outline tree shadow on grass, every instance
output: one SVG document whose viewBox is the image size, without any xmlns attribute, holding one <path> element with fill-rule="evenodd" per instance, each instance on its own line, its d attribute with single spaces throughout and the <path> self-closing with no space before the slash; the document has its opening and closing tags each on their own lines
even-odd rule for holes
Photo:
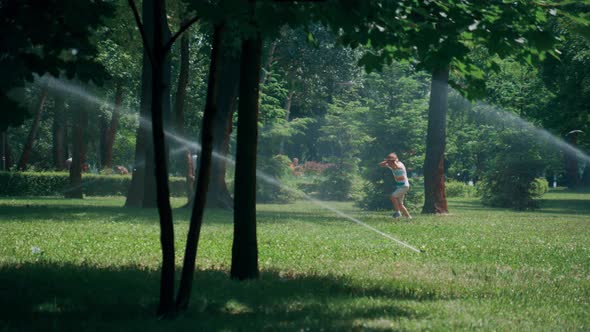
<svg viewBox="0 0 590 332">
<path fill-rule="evenodd" d="M 41 263 L 0 267 L 0 320 L 5 330 L 154 330 L 169 329 L 214 331 L 219 330 L 291 330 L 305 328 L 335 330 L 349 330 L 361 322 L 378 320 L 415 319 L 419 316 L 400 304 L 409 301 L 433 301 L 432 296 L 417 296 L 407 289 L 364 287 L 354 286 L 347 280 L 339 277 L 304 275 L 286 275 L 276 272 L 264 272 L 259 280 L 240 282 L 230 280 L 225 272 L 214 270 L 197 271 L 193 288 L 193 294 L 189 310 L 173 321 L 156 321 L 155 312 L 159 283 L 159 272 L 134 267 L 106 268 Z"/>
</svg>

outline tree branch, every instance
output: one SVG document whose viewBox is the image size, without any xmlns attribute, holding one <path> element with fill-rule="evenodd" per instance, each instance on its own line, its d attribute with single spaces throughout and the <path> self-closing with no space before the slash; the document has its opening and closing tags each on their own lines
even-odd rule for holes
<svg viewBox="0 0 590 332">
<path fill-rule="evenodd" d="M 175 33 L 165 45 L 163 49 L 164 54 L 167 54 L 174 43 L 182 33 L 188 29 L 189 27 L 200 19 L 200 17 L 196 16 L 191 19 L 182 25 L 179 30 Z M 133 0 L 128 0 L 131 1 Z"/>
<path fill-rule="evenodd" d="M 136 5 L 134 0 L 128 0 L 128 3 L 131 8 L 135 18 L 136 24 L 140 32 L 141 37 L 144 45 L 144 49 L 148 57 L 151 64 L 154 64 L 154 58 L 153 60 L 154 55 L 152 54 L 152 50 L 150 49 L 146 34 L 145 33 L 144 27 L 139 16 L 139 12 Z"/>
</svg>

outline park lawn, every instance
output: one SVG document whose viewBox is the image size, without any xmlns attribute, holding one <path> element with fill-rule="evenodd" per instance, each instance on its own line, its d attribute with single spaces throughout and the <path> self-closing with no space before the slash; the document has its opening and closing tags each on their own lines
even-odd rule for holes
<svg viewBox="0 0 590 332">
<path fill-rule="evenodd" d="M 158 321 L 154 315 L 159 289 L 159 231 L 156 210 L 123 209 L 124 198 L 90 198 L 80 201 L 55 198 L 0 198 L 0 331 L 27 330 L 154 330 L 253 330 L 514 330 L 590 330 L 590 193 L 555 191 L 546 195 L 541 209 L 533 212 L 518 212 L 485 208 L 474 198 L 451 199 L 449 204 L 452 215 L 438 217 L 416 215 L 411 222 L 391 220 L 387 212 L 364 212 L 347 203 L 328 204 L 420 249 L 424 253 L 415 253 L 371 231 L 308 202 L 285 205 L 258 205 L 258 238 L 261 278 L 255 281 L 237 282 L 228 279 L 232 233 L 232 213 L 223 211 L 210 211 L 206 214 L 201 239 L 191 305 L 187 313 L 172 321 Z M 177 262 L 180 267 L 189 212 L 178 208 L 185 202 L 175 199 Z"/>
</svg>

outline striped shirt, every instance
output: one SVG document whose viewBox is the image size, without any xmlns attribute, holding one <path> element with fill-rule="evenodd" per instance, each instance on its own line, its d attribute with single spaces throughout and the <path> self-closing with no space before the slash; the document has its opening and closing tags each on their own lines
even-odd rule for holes
<svg viewBox="0 0 590 332">
<path fill-rule="evenodd" d="M 399 168 L 395 169 L 392 168 L 388 166 L 388 167 L 392 172 L 395 182 L 396 187 L 409 187 L 409 183 L 405 166 L 404 164 L 398 161 L 397 163 L 396 163 Z"/>
</svg>

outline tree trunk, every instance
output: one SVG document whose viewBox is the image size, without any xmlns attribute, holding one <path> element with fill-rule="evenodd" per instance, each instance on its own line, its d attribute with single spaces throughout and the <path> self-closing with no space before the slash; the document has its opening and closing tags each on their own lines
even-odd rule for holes
<svg viewBox="0 0 590 332">
<path fill-rule="evenodd" d="M 182 138 L 185 138 L 184 121 L 184 107 L 186 99 L 187 89 L 189 77 L 189 39 L 190 35 L 189 31 L 185 31 L 181 37 L 180 50 L 180 69 L 177 88 L 174 113 L 175 117 L 175 134 Z M 176 142 L 175 146 L 179 149 L 179 157 L 178 159 L 181 173 L 185 173 L 186 179 L 187 198 L 189 202 L 192 200 L 195 184 L 194 166 L 192 164 L 192 152 L 190 146 L 184 142 Z M 182 21 L 181 26 L 186 22 Z"/>
<path fill-rule="evenodd" d="M 581 182 L 579 171 L 578 160 L 576 155 L 572 153 L 566 152 L 564 154 L 565 169 L 567 186 L 571 188 L 575 188 L 580 186 Z M 577 132 L 570 132 L 566 137 L 567 142 L 571 145 L 575 147 L 577 144 Z"/>
<path fill-rule="evenodd" d="M 7 139 L 7 132 L 3 130 L 0 134 L 0 142 L 1 162 L 0 166 L 2 171 L 7 171 L 9 168 L 8 159 L 9 159 L 7 155 L 8 153 L 7 148 L 8 144 Z"/>
<path fill-rule="evenodd" d="M 256 231 L 256 164 L 259 94 L 262 40 L 259 31 L 256 36 L 243 40 L 242 45 L 240 81 L 240 92 L 238 112 L 238 124 L 236 160 L 234 211 L 234 234 L 232 252 L 231 278 L 240 280 L 256 278 L 259 276 Z M 250 9 L 253 17 L 255 0 L 249 0 Z"/>
<path fill-rule="evenodd" d="M 151 140 L 152 134 L 151 112 L 152 96 L 151 88 L 152 76 L 152 68 L 148 57 L 144 50 L 142 73 L 142 86 L 140 108 L 140 124 L 137 134 L 134 169 L 130 186 L 125 205 L 127 207 L 134 207 L 153 208 L 157 206 L 156 201 L 156 187 L 154 169 L 154 148 Z M 162 102 L 164 129 L 170 126 L 170 60 L 167 54 L 162 61 L 162 84 L 165 92 L 161 100 Z M 144 31 L 147 37 L 147 40 L 151 42 L 153 38 L 155 23 L 152 19 L 152 11 L 154 0 L 144 0 L 142 12 Z M 162 17 L 159 22 L 162 33 L 163 40 L 167 40 L 170 36 L 170 30 L 169 30 L 165 13 L 161 13 Z M 165 160 L 168 160 L 167 151 Z"/>
<path fill-rule="evenodd" d="M 119 81 L 116 86 L 115 95 L 115 101 L 110 123 L 104 137 L 104 155 L 102 160 L 102 167 L 108 169 L 112 169 L 113 165 L 112 164 L 114 143 L 119 124 L 120 116 L 120 110 L 122 105 L 123 97 L 123 86 Z"/>
<path fill-rule="evenodd" d="M 218 75 L 220 67 L 220 56 L 222 52 L 222 37 L 224 28 L 222 24 L 217 24 L 214 28 L 208 83 L 207 97 L 203 118 L 200 162 L 197 185 L 187 240 L 181 281 L 177 299 L 177 308 L 184 311 L 188 306 L 191 290 L 196 260 L 199 238 L 207 196 L 210 175 L 213 145 L 213 123 L 217 107 L 217 94 L 219 90 L 219 83 Z"/>
<path fill-rule="evenodd" d="M 446 140 L 446 118 L 447 108 L 449 67 L 438 69 L 433 70 L 428 119 L 428 127 L 426 143 L 426 155 L 424 165 L 424 180 L 425 200 L 422 213 L 427 214 L 444 214 L 448 213 L 448 208 L 445 193 L 444 164 L 444 156 Z"/>
<path fill-rule="evenodd" d="M 52 131 L 53 146 L 52 148 L 54 169 L 60 171 L 66 169 L 65 160 L 68 159 L 66 144 L 66 124 L 67 122 L 65 114 L 65 107 L 66 103 L 64 98 L 58 94 L 55 94 L 54 101 L 55 99 L 55 104 Z"/>
<path fill-rule="evenodd" d="M 286 102 L 284 108 L 286 112 L 285 113 L 285 119 L 288 123 L 289 122 L 290 118 L 290 112 L 293 98 L 295 90 L 294 89 L 294 82 L 293 79 L 290 83 L 290 88 Z M 279 154 L 284 154 L 284 151 L 285 137 L 281 138 L 279 150 Z"/>
<path fill-rule="evenodd" d="M 72 110 L 72 121 L 73 131 L 72 136 L 73 154 L 69 172 L 70 186 L 63 195 L 67 198 L 83 199 L 82 174 L 82 170 L 86 157 L 86 139 L 85 134 L 88 129 L 88 112 L 87 107 L 80 99 Z"/>
<path fill-rule="evenodd" d="M 166 13 L 164 0 L 154 0 L 151 15 L 154 29 L 152 34 L 153 60 L 151 64 L 152 74 L 151 105 L 152 131 L 157 199 L 157 205 L 160 218 L 160 238 L 162 250 L 162 265 L 160 291 L 160 299 L 158 310 L 158 315 L 166 315 L 172 312 L 174 308 L 174 273 L 175 265 L 174 242 L 174 235 L 172 213 L 169 197 L 168 175 L 164 126 L 164 101 L 166 92 L 165 85 L 165 71 L 164 64 L 166 56 L 163 49 L 164 39 L 164 32 L 163 25 Z"/>
<path fill-rule="evenodd" d="M 39 127 L 41 116 L 43 112 L 45 103 L 48 93 L 48 84 L 46 80 L 42 87 L 37 105 L 36 112 L 33 122 L 26 141 L 24 145 L 20 160 L 19 159 L 18 169 L 23 172 L 26 169 L 33 147 L 34 142 L 36 138 Z"/>
<path fill-rule="evenodd" d="M 238 92 L 240 72 L 240 57 L 232 52 L 226 51 L 221 55 L 219 77 L 219 90 L 216 103 L 218 107 L 217 112 L 213 120 L 213 151 L 219 156 L 212 159 L 211 174 L 211 178 L 208 195 L 207 206 L 216 208 L 233 209 L 233 201 L 228 189 L 225 178 L 227 163 L 225 158 L 229 151 L 230 136 L 232 131 L 233 121 L 233 115 Z"/>
</svg>

